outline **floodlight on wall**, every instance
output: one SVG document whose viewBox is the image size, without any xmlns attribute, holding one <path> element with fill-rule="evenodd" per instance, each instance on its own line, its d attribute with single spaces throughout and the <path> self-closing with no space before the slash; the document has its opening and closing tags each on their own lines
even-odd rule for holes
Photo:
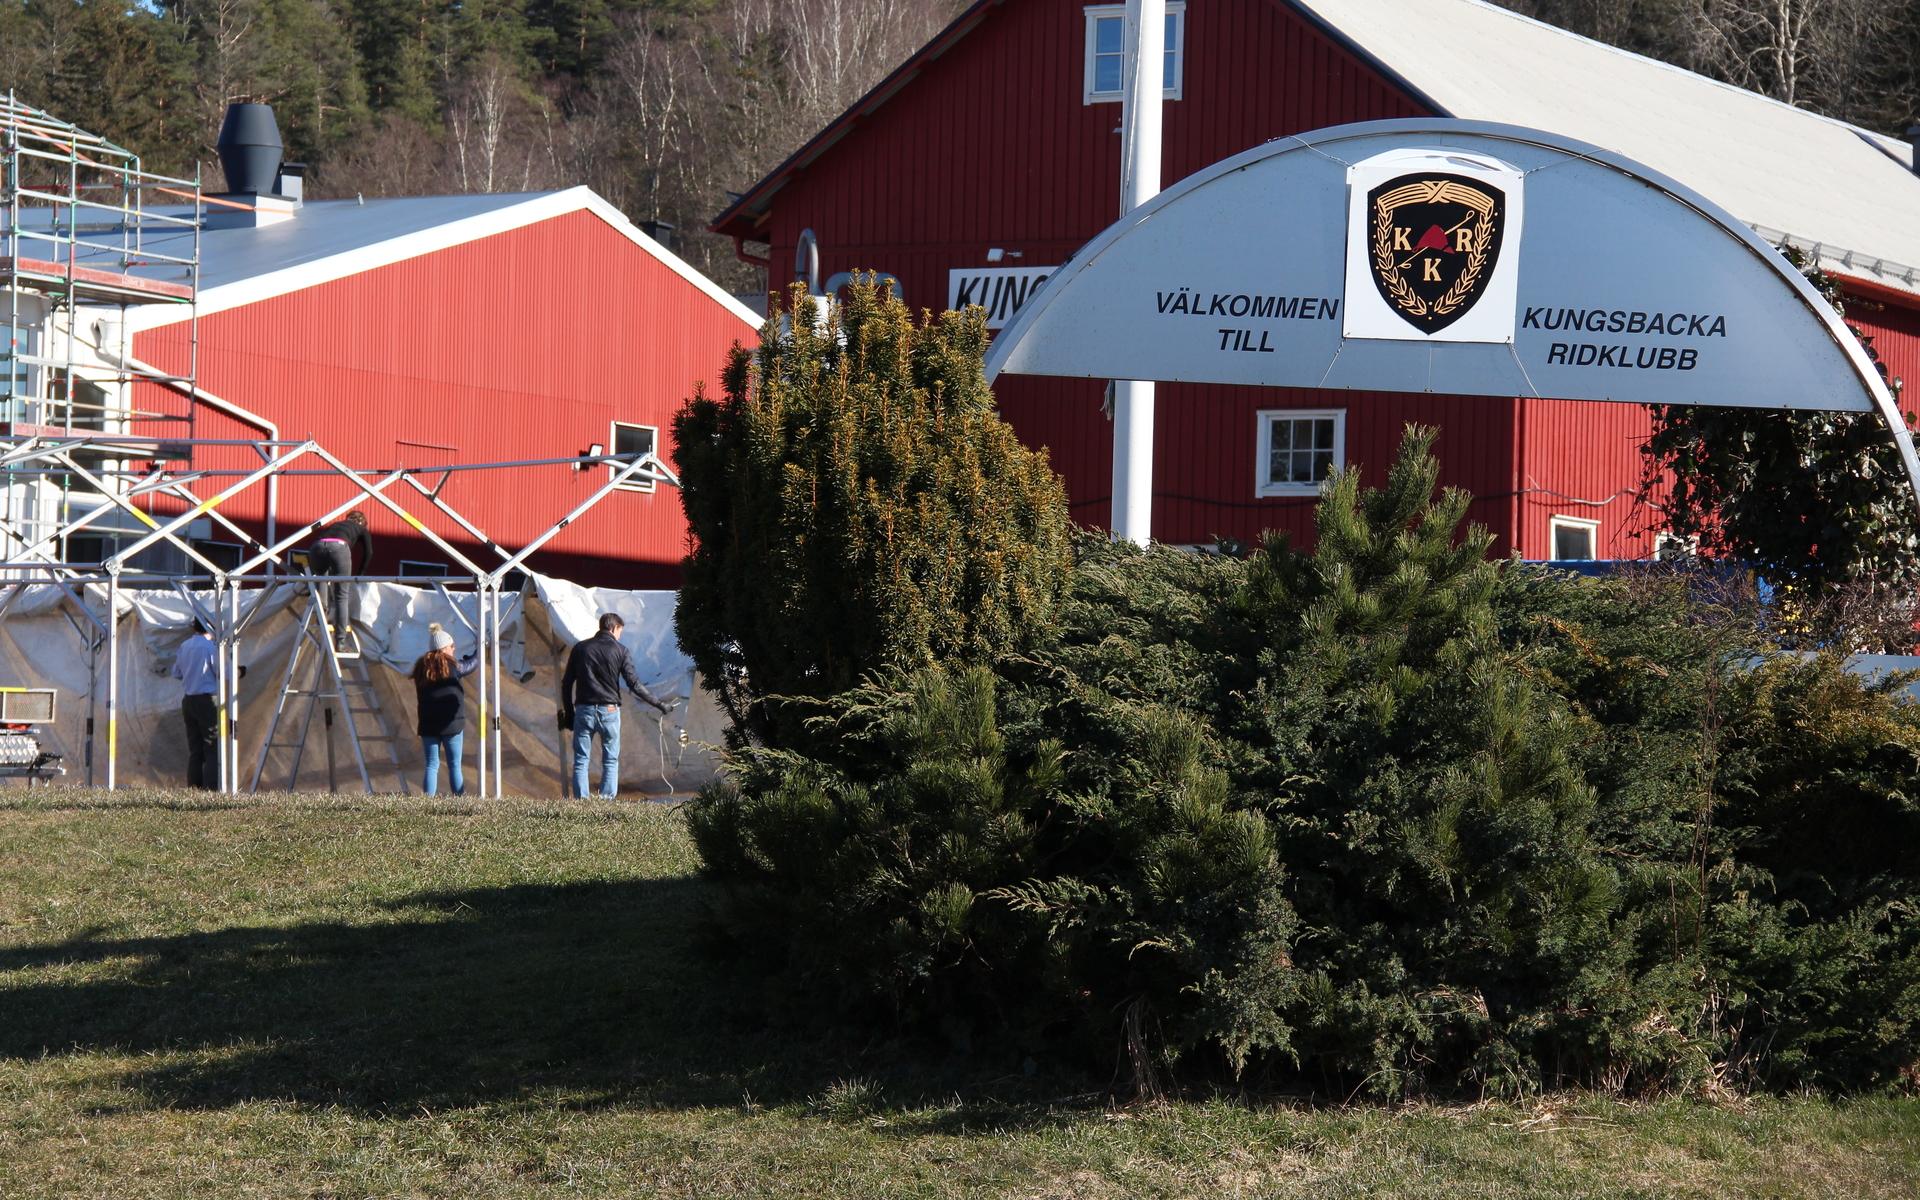
<svg viewBox="0 0 1920 1200">
<path fill-rule="evenodd" d="M 579 455 L 580 461 L 573 463 L 573 469 L 577 472 L 585 469 L 590 463 L 586 460 L 597 459 L 605 455 L 605 447 L 599 443 L 593 443 Z"/>
<path fill-rule="evenodd" d="M 996 264 L 1010 258 L 1015 259 L 1024 257 L 1023 252 L 996 247 L 988 249 L 986 255 L 987 263 Z"/>
</svg>

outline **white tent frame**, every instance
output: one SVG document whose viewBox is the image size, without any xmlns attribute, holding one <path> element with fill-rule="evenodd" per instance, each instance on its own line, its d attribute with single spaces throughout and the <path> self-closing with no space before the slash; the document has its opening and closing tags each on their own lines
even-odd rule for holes
<svg viewBox="0 0 1920 1200">
<path fill-rule="evenodd" d="M 369 500 L 387 509 L 456 564 L 462 574 L 432 580 L 435 590 L 470 589 L 477 598 L 476 622 L 466 623 L 477 639 L 480 743 L 478 795 L 503 796 L 504 758 L 501 633 L 517 599 L 503 598 L 503 583 L 535 553 L 622 486 L 643 481 L 681 486 L 678 476 L 653 452 L 452 464 L 372 470 L 351 467 L 311 438 L 299 441 L 170 440 L 168 452 L 191 462 L 197 448 L 235 445 L 257 448 L 265 462 L 253 471 L 156 468 L 149 472 L 90 469 L 78 457 L 102 451 L 121 456 L 154 444 L 151 440 L 112 435 L 0 436 L 0 463 L 13 477 L 38 475 L 78 477 L 99 492 L 105 502 L 48 534 L 34 532 L 35 523 L 0 515 L 0 529 L 26 557 L 0 562 L 0 621 L 28 586 L 58 587 L 89 624 L 67 617 L 90 653 L 89 713 L 105 701 L 105 789 L 118 786 L 118 610 L 120 588 L 137 583 L 176 590 L 208 626 L 217 646 L 220 791 L 239 794 L 239 663 L 243 634 L 277 591 L 309 578 L 289 571 L 284 554 L 320 528 Z M 602 464 L 613 468 L 598 489 L 518 550 L 510 552 L 440 494 L 454 473 L 568 466 L 580 469 Z M 263 482 L 291 475 L 333 477 L 350 487 L 349 499 L 266 545 L 218 510 Z M 53 557 L 67 538 L 117 510 L 148 530 L 97 564 L 65 564 Z M 490 569 L 473 561 L 387 493 L 402 481 L 435 512 L 451 520 L 501 561 Z M 240 541 L 244 559 L 224 569 L 196 550 L 183 531 L 203 516 Z M 132 567 L 133 556 L 163 544 L 178 550 L 200 569 L 182 574 L 157 574 Z M 137 498 L 158 493 L 185 504 L 185 511 L 163 520 L 136 505 Z M 417 577 L 358 574 L 326 577 L 328 583 L 421 582 Z M 93 782 L 96 728 L 89 718 L 86 736 L 87 779 Z M 193 484 L 234 480 L 205 496 Z M 104 616 L 88 601 L 95 588 L 104 591 Z M 214 593 L 210 607 L 193 593 L 196 585 Z M 107 652 L 104 689 L 97 669 L 100 650 Z"/>
</svg>

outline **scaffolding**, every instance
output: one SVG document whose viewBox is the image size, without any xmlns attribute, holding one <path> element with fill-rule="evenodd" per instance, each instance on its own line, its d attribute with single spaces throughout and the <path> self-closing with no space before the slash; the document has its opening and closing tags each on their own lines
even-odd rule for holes
<svg viewBox="0 0 1920 1200">
<path fill-rule="evenodd" d="M 176 432 L 191 440 L 196 406 L 192 403 L 197 357 L 201 232 L 207 203 L 227 203 L 205 196 L 199 179 L 173 177 L 145 169 L 140 155 L 20 101 L 11 90 L 0 97 L 0 432 L 9 436 L 127 434 L 135 422 L 163 436 L 170 454 Z M 9 471 L 0 479 L 0 518 L 34 533 L 66 523 L 77 505 L 100 506 L 97 497 L 78 495 L 73 477 L 42 477 L 28 482 Z M 134 306 L 184 306 L 189 336 L 185 369 L 174 372 L 133 363 L 126 350 L 127 311 Z M 161 453 L 161 437 L 88 447 L 84 455 L 95 468 Z M 173 409 L 140 410 L 134 407 L 132 384 L 145 381 L 189 398 Z M 97 528 L 94 536 L 118 536 L 124 530 Z M 0 544 L 5 557 L 14 557 L 20 547 Z M 64 540 L 56 557 L 68 557 Z"/>
<path fill-rule="evenodd" d="M 159 460 L 136 472 L 127 461 L 144 445 L 138 438 L 74 431 L 0 434 L 0 467 L 24 477 L 72 476 L 105 497 L 105 502 L 50 529 L 30 529 L 0 513 L 0 544 L 22 548 L 0 564 L 0 620 L 31 586 L 53 586 L 72 603 L 62 610 L 87 653 L 89 667 L 88 712 L 105 718 L 86 721 L 85 773 L 94 785 L 96 757 L 104 760 L 99 782 L 112 791 L 118 784 L 119 620 L 122 588 L 141 585 L 174 590 L 208 629 L 216 644 L 219 790 L 239 793 L 240 658 L 250 626 L 288 588 L 318 598 L 313 577 L 293 566 L 292 549 L 357 506 L 371 504 L 385 509 L 447 557 L 459 573 L 432 581 L 438 591 L 465 590 L 474 597 L 473 631 L 478 659 L 479 795 L 503 795 L 504 747 L 501 647 L 503 631 L 522 595 L 508 588 L 532 556 L 622 486 L 650 482 L 679 486 L 679 479 L 653 452 L 370 469 L 352 467 L 311 439 L 296 441 L 191 440 L 182 445 L 189 461 L 197 448 L 251 446 L 265 461 L 256 469 L 192 470 Z M 602 485 L 517 550 L 505 547 L 444 499 L 446 484 L 458 474 L 609 466 Z M 268 532 L 262 540 L 221 510 L 236 499 L 289 475 L 338 479 L 348 498 L 289 533 Z M 144 532 L 97 563 L 63 563 L 51 552 L 111 513 L 137 524 Z M 192 522 L 204 518 L 217 525 L 241 544 L 239 562 L 225 567 L 208 559 L 186 534 Z M 171 546 L 191 564 L 185 573 L 144 571 L 134 563 L 155 546 Z M 449 522 L 477 544 L 489 565 L 476 562 L 426 523 L 435 516 Z M 421 583 L 417 577 L 358 574 L 323 577 L 328 584 Z M 358 778 L 369 793 L 374 789 L 359 737 L 348 737 Z M 137 503 L 162 497 L 175 512 L 159 516 Z M 268 738 L 248 789 L 257 788 L 273 738 Z M 96 755 L 96 728 L 104 727 L 104 755 Z"/>
</svg>

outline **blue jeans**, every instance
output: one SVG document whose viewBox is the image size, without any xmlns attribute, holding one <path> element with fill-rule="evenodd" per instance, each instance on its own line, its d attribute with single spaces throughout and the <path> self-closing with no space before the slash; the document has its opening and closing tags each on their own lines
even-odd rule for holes
<svg viewBox="0 0 1920 1200">
<path fill-rule="evenodd" d="M 423 793 L 428 796 L 436 795 L 439 772 L 443 753 L 446 759 L 449 783 L 453 796 L 464 795 L 464 783 L 462 771 L 462 752 L 463 732 L 446 737 L 424 737 L 422 742 L 425 761 Z"/>
<path fill-rule="evenodd" d="M 599 734 L 601 741 L 601 798 L 612 799 L 617 793 L 620 746 L 621 708 L 617 706 L 583 705 L 574 710 L 572 737 L 574 796 L 585 799 L 589 794 L 589 763 L 594 735 Z"/>
</svg>

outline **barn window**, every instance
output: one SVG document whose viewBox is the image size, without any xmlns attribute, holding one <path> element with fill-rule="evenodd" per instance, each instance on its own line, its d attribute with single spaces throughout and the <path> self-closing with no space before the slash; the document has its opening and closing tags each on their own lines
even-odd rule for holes
<svg viewBox="0 0 1920 1200">
<path fill-rule="evenodd" d="M 1550 520 L 1553 561 L 1586 561 L 1596 559 L 1599 521 L 1554 515 Z"/>
<path fill-rule="evenodd" d="M 1676 561 L 1697 557 L 1699 552 L 1699 540 L 1697 535 L 1683 536 L 1670 532 L 1661 532 L 1655 537 L 1654 557 L 1661 562 Z"/>
<path fill-rule="evenodd" d="M 614 455 L 654 453 L 657 443 L 657 427 L 615 422 L 611 426 L 610 451 Z M 635 478 L 619 485 L 621 489 L 642 492 L 653 492 L 656 486 L 652 478 L 640 479 Z M 628 464 L 608 463 L 609 472 L 616 474 Z"/>
<path fill-rule="evenodd" d="M 1320 484 L 1344 463 L 1345 410 L 1271 410 L 1258 413 L 1259 427 L 1256 485 L 1256 496 L 1312 495 L 1318 492 Z"/>
<path fill-rule="evenodd" d="M 1123 98 L 1126 52 L 1125 5 L 1101 5 L 1086 8 L 1084 103 L 1119 101 Z M 1180 100 L 1184 61 L 1184 15 L 1186 6 L 1183 0 L 1170 0 L 1166 7 L 1165 43 L 1163 77 L 1166 99 Z"/>
<path fill-rule="evenodd" d="M 238 567 L 242 560 L 243 547 L 237 543 L 216 540 L 196 539 L 191 544 L 200 555 L 223 570 L 231 571 Z"/>
<path fill-rule="evenodd" d="M 403 577 L 442 578 L 449 576 L 449 568 L 445 563 L 431 561 L 402 559 L 399 563 L 399 575 Z"/>
</svg>

